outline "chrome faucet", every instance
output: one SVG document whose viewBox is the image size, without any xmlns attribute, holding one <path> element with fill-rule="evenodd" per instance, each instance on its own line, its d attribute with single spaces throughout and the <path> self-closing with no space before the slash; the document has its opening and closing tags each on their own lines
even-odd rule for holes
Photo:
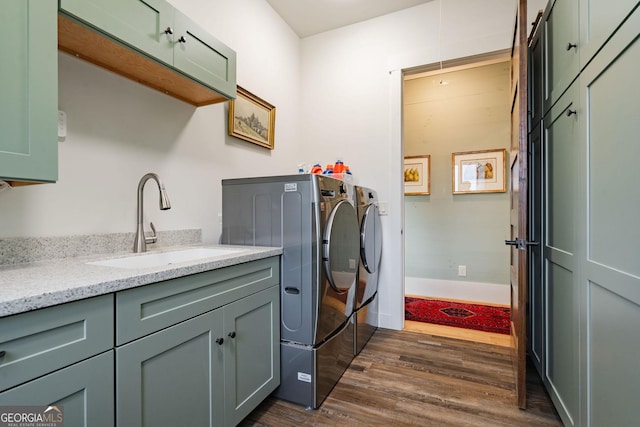
<svg viewBox="0 0 640 427">
<path fill-rule="evenodd" d="M 146 252 L 147 248 L 146 247 L 147 243 L 155 243 L 157 240 L 156 230 L 152 222 L 149 224 L 152 231 L 152 235 L 146 238 L 143 225 L 143 192 L 144 186 L 149 179 L 155 180 L 158 186 L 160 195 L 159 206 L 161 210 L 169 210 L 171 207 L 166 190 L 162 181 L 158 175 L 154 173 L 147 173 L 139 181 L 137 193 L 137 227 L 133 250 L 135 253 Z"/>
</svg>

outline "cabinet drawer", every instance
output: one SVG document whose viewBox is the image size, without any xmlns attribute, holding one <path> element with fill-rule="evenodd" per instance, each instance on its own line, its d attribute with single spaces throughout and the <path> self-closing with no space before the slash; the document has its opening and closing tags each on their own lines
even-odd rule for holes
<svg viewBox="0 0 640 427">
<path fill-rule="evenodd" d="M 264 259 L 174 279 L 116 293 L 116 345 L 120 345 L 191 318 L 262 290 L 279 283 L 279 256 Z"/>
<path fill-rule="evenodd" d="M 37 379 L 4 392 L 0 393 L 0 406 L 57 406 L 62 407 L 65 426 L 98 427 L 111 427 L 115 426 L 114 381 L 114 351 L 111 350 Z M 11 425 L 53 425 L 46 423 L 10 424 Z"/>
<path fill-rule="evenodd" d="M 114 337 L 113 295 L 103 296 L 24 313 L 0 319 L 0 351 L 4 352 L 4 356 L 0 359 L 0 392 L 58 369 L 72 364 L 109 349 L 113 347 Z"/>
</svg>

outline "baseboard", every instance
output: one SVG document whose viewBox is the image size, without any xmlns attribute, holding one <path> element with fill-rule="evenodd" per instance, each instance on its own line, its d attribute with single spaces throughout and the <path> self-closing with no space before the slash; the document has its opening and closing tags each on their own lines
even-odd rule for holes
<svg viewBox="0 0 640 427">
<path fill-rule="evenodd" d="M 434 279 L 410 277 L 405 277 L 405 294 L 409 295 L 422 296 L 441 299 L 469 301 L 500 305 L 510 305 L 510 292 L 509 285 L 489 283 L 461 281 L 454 281 Z"/>
</svg>

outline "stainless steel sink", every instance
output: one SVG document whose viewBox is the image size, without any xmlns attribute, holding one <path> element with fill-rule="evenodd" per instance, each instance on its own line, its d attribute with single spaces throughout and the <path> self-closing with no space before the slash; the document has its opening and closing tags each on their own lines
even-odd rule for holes
<svg viewBox="0 0 640 427">
<path fill-rule="evenodd" d="M 176 263 L 196 261 L 239 253 L 245 249 L 231 248 L 191 248 L 173 251 L 152 253 L 139 254 L 118 258 L 89 262 L 86 264 L 122 268 L 135 269 L 161 267 Z"/>
</svg>

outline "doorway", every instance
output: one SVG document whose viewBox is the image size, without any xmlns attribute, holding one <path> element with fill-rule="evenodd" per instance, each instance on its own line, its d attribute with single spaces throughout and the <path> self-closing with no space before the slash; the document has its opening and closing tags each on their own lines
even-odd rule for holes
<svg viewBox="0 0 640 427">
<path fill-rule="evenodd" d="M 509 250 L 503 245 L 509 234 L 509 196 L 506 183 L 503 191 L 484 193 L 452 194 L 452 154 L 501 149 L 508 151 L 510 142 L 510 50 L 456 60 L 412 70 L 404 74 L 403 89 L 403 133 L 404 155 L 408 166 L 416 162 L 426 166 L 421 182 L 429 181 L 417 191 L 411 182 L 405 186 L 404 209 L 405 295 L 457 301 L 470 301 L 483 304 L 509 306 Z M 463 339 L 484 340 L 506 346 L 510 344 L 509 336 L 490 336 L 459 328 L 425 326 L 405 321 L 405 327 L 425 331 L 460 335 Z"/>
</svg>

